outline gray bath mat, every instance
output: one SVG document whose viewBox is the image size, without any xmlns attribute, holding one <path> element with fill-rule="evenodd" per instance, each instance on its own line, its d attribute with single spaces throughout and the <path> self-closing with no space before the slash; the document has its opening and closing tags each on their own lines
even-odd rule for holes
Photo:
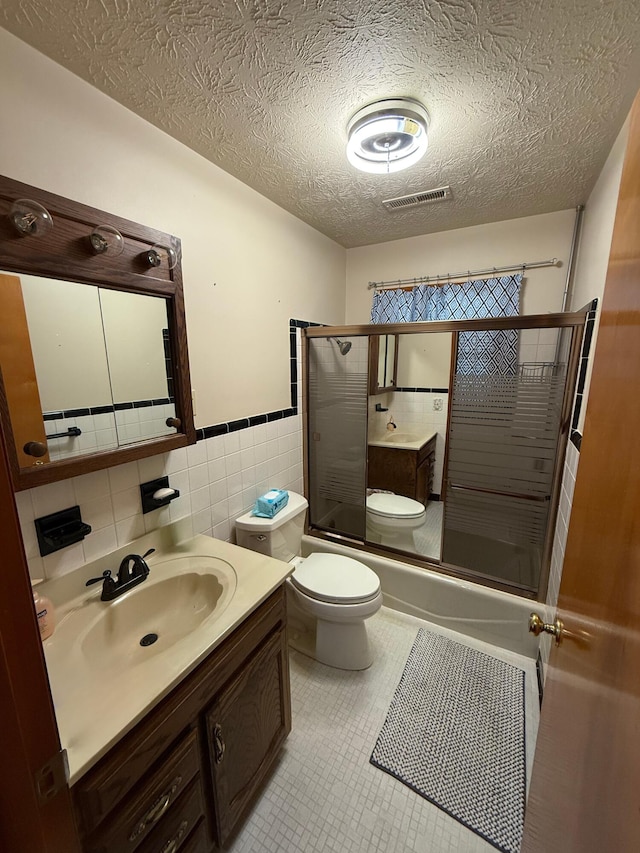
<svg viewBox="0 0 640 853">
<path fill-rule="evenodd" d="M 525 748 L 524 671 L 439 635 L 420 629 L 371 757 L 371 763 L 395 777 L 505 853 L 518 853 L 521 841 L 525 800 Z"/>
</svg>

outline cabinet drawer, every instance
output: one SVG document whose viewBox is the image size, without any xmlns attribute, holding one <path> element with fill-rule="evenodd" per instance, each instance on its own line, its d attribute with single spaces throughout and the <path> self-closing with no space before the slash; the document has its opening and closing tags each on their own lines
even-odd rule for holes
<svg viewBox="0 0 640 853">
<path fill-rule="evenodd" d="M 199 746 L 197 732 L 193 731 L 187 735 L 154 772 L 143 780 L 139 790 L 134 790 L 106 824 L 84 843 L 85 853 L 127 853 L 135 850 L 166 814 L 173 809 L 175 803 L 199 770 Z"/>
<path fill-rule="evenodd" d="M 205 821 L 201 821 L 190 837 L 187 840 L 182 848 L 179 848 L 181 853 L 211 853 L 212 847 L 207 833 Z"/>
<path fill-rule="evenodd" d="M 138 853 L 174 853 L 184 850 L 193 829 L 199 822 L 203 822 L 204 810 L 200 779 L 197 778 L 168 812 L 141 845 L 138 849 Z M 120 853 L 119 849 L 112 852 Z"/>
</svg>

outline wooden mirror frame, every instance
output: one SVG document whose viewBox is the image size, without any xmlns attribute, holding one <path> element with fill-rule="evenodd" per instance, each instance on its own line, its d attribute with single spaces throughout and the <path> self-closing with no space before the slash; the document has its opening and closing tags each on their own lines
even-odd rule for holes
<svg viewBox="0 0 640 853">
<path fill-rule="evenodd" d="M 14 487 L 18 491 L 118 465 L 196 443 L 196 432 L 193 419 L 180 253 L 180 240 L 176 237 L 0 175 L 0 270 L 95 285 L 103 288 L 161 297 L 166 300 L 174 382 L 173 393 L 180 431 L 175 434 L 107 450 L 99 451 L 38 465 L 35 459 L 33 468 L 20 468 L 6 395 L 0 371 L 0 425 L 7 445 Z M 49 210 L 54 228 L 42 236 L 21 236 L 8 216 L 15 200 L 26 198 L 37 202 Z M 88 237 L 97 225 L 110 225 L 124 236 L 125 246 L 122 254 L 112 259 L 92 251 Z M 157 267 L 149 266 L 146 257 L 148 250 L 155 245 L 171 248 L 177 253 L 178 262 L 172 270 L 165 263 Z"/>
<path fill-rule="evenodd" d="M 371 334 L 369 337 L 369 395 L 375 395 L 395 390 L 397 385 L 398 345 L 398 334 L 391 335 L 395 340 L 394 356 L 391 376 L 392 380 L 390 384 L 382 386 L 378 385 L 378 366 L 380 347 L 380 339 L 388 336 L 384 335 Z"/>
</svg>

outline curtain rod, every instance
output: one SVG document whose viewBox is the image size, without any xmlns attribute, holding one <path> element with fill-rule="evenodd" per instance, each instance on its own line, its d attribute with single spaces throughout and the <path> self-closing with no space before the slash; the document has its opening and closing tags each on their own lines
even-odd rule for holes
<svg viewBox="0 0 640 853">
<path fill-rule="evenodd" d="M 416 286 L 433 281 L 437 283 L 445 283 L 451 279 L 456 279 L 464 277 L 470 278 L 475 276 L 521 270 L 554 266 L 559 267 L 563 263 L 554 257 L 554 259 L 534 262 L 529 262 L 498 267 L 493 267 L 484 269 L 468 270 L 457 273 L 450 273 L 433 276 L 422 276 L 409 279 L 390 281 L 368 282 L 368 289 L 390 288 L 411 285 Z"/>
</svg>

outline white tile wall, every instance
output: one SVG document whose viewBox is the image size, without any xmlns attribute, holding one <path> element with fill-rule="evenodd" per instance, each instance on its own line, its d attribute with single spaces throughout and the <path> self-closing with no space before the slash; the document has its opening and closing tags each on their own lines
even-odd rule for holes
<svg viewBox="0 0 640 853">
<path fill-rule="evenodd" d="M 547 618 L 553 620 L 555 616 L 561 580 L 575 484 L 580 455 L 574 444 L 569 440 L 567 447 L 555 533 L 551 559 L 549 582 L 546 600 Z M 550 635 L 542 635 L 540 648 L 543 666 L 543 673 L 545 677 L 551 648 L 552 641 Z"/>
<path fill-rule="evenodd" d="M 112 449 L 124 444 L 131 443 L 147 438 L 172 434 L 174 430 L 166 426 L 166 418 L 175 416 L 175 404 L 161 404 L 154 406 L 142 407 L 109 413 L 55 419 L 45 421 L 46 434 L 52 434 L 66 431 L 71 427 L 81 428 L 81 436 L 55 439 L 48 442 L 50 459 L 54 461 L 87 453 L 92 451 Z"/>
<path fill-rule="evenodd" d="M 257 496 L 274 487 L 302 492 L 302 418 L 299 415 L 202 441 L 192 446 L 127 464 L 17 493 L 16 500 L 31 577 L 35 579 L 61 575 L 105 554 L 168 522 L 191 515 L 195 533 L 203 533 L 227 540 L 232 538 L 234 520 L 252 507 Z M 93 531 L 82 542 L 40 558 L 33 519 L 78 504 L 83 517 Z M 170 485 L 180 491 L 181 495 L 168 506 L 142 516 L 139 484 L 168 474 Z"/>
<path fill-rule="evenodd" d="M 519 331 L 519 362 L 554 362 L 556 358 L 556 352 L 558 337 L 558 329 L 551 328 L 547 329 L 525 329 Z"/>
</svg>

